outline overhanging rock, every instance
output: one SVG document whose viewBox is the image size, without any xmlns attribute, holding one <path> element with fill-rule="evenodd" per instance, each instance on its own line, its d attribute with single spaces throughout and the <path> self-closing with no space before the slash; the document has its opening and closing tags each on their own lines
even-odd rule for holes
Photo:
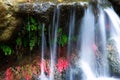
<svg viewBox="0 0 120 80">
<path fill-rule="evenodd" d="M 62 9 L 67 9 L 67 10 L 74 6 L 77 7 L 78 7 L 79 10 L 80 8 L 83 9 L 89 4 L 86 2 L 77 2 L 67 3 L 63 3 L 55 4 L 51 2 L 45 2 L 43 3 L 22 3 L 17 6 L 17 8 L 18 8 L 16 12 L 18 13 L 22 13 L 26 14 L 24 13 L 30 14 L 34 14 L 32 15 L 37 14 L 47 14 L 54 11 L 54 9 L 58 7 L 59 5 L 60 9 L 64 10 Z"/>
<path fill-rule="evenodd" d="M 55 8 L 59 7 L 60 9 L 60 19 L 61 17 L 60 23 L 61 25 L 65 25 L 65 22 L 66 24 L 70 16 L 70 11 L 73 7 L 76 11 L 76 19 L 80 19 L 83 15 L 84 13 L 84 9 L 87 7 L 88 3 L 86 2 L 77 2 L 65 3 L 61 3 L 55 4 L 52 2 L 48 2 L 38 3 L 34 2 L 36 3 L 25 2 L 27 3 L 21 3 L 14 5 L 12 5 L 8 3 L 1 2 L 1 5 L 0 6 L 2 6 L 0 9 L 4 15 L 3 17 L 1 13 L 0 16 L 0 20 L 1 20 L 4 22 L 0 23 L 1 26 L 2 24 L 2 27 L 0 27 L 0 41 L 5 41 L 10 39 L 17 30 L 15 29 L 19 29 L 20 26 L 17 25 L 20 25 L 21 21 L 24 17 L 27 17 L 27 15 L 31 15 L 36 17 L 40 19 L 39 20 L 45 23 L 46 24 L 50 24 L 53 18 L 53 16 Z M 6 16 L 10 16 L 9 15 L 11 16 L 7 18 Z M 1 10 L 4 8 L 5 8 L 5 10 Z M 8 24 L 6 23 L 9 22 Z M 7 12 L 9 13 L 6 13 Z M 10 20 L 11 19 L 13 20 Z M 4 23 L 6 24 L 3 24 Z M 15 24 L 12 24 L 13 23 Z"/>
<path fill-rule="evenodd" d="M 61 3 L 55 4 L 51 2 L 45 2 L 43 3 L 23 3 L 18 5 L 17 8 L 18 8 L 16 12 L 18 14 L 20 15 L 18 16 L 25 16 L 29 14 L 30 15 L 32 15 L 38 18 L 38 16 L 40 21 L 48 24 L 52 22 L 50 21 L 52 21 L 55 10 L 55 9 L 59 7 L 60 13 L 59 18 L 60 16 L 60 26 L 66 25 L 64 24 L 67 23 L 68 19 L 69 21 L 70 13 L 71 9 L 75 8 L 74 9 L 76 12 L 76 21 L 82 17 L 84 13 L 85 8 L 88 6 L 88 2 L 75 2 L 65 3 Z"/>
<path fill-rule="evenodd" d="M 46 12 L 55 6 L 55 4 L 50 2 L 45 2 L 47 3 L 23 3 L 18 5 L 18 11 L 16 11 L 22 13 L 26 13 L 35 14 L 33 13 L 37 14 L 41 14 Z"/>
</svg>

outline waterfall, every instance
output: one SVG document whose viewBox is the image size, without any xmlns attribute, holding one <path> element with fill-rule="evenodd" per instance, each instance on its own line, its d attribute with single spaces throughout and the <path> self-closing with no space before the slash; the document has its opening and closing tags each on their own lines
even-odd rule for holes
<svg viewBox="0 0 120 80">
<path fill-rule="evenodd" d="M 95 27 L 95 20 L 94 15 L 92 11 L 92 6 L 89 6 L 87 10 L 86 9 L 85 14 L 82 21 L 81 26 L 81 32 L 80 30 L 81 34 L 81 48 L 79 52 L 80 58 L 80 62 L 81 60 L 85 62 L 86 62 L 86 63 L 90 68 L 93 73 L 97 72 L 95 70 L 95 54 L 93 48 L 94 43 L 95 45 L 95 39 L 94 41 L 95 33 L 94 31 Z M 89 75 L 89 72 L 87 71 L 88 74 L 86 75 Z M 85 78 L 85 76 L 82 77 Z M 87 76 L 90 77 L 92 76 Z"/>
<path fill-rule="evenodd" d="M 60 9 L 59 10 L 60 6 L 58 5 L 55 10 L 54 12 L 53 21 L 52 29 L 52 33 L 51 36 L 52 34 L 52 39 L 53 41 L 50 45 L 50 50 L 51 58 L 50 62 L 51 60 L 50 67 L 50 80 L 54 80 L 54 71 L 55 63 L 57 62 L 54 62 L 58 60 L 56 58 L 57 54 L 56 56 L 57 52 L 56 54 L 57 46 L 57 35 L 59 23 Z"/>
<path fill-rule="evenodd" d="M 119 52 L 120 52 L 120 45 L 119 47 L 120 41 L 120 36 L 119 38 L 120 32 L 120 22 L 119 18 L 116 14 L 112 8 L 107 8 L 103 9 L 103 8 L 99 6 L 97 16 L 94 12 L 94 9 L 92 5 L 89 5 L 87 9 L 85 9 L 85 12 L 81 22 L 80 21 L 80 26 L 76 25 L 76 13 L 75 6 L 73 6 L 70 12 L 70 15 L 69 24 L 67 27 L 69 28 L 68 33 L 68 40 L 66 53 L 67 55 L 67 59 L 69 59 L 71 55 L 73 46 L 72 44 L 74 44 L 72 40 L 72 39 L 75 35 L 75 28 L 76 26 L 79 27 L 78 39 L 75 45 L 77 45 L 77 49 L 78 53 L 77 57 L 78 57 L 77 61 L 75 61 L 75 65 L 71 64 L 70 65 L 68 71 L 66 71 L 66 76 L 68 76 L 64 79 L 69 80 L 76 80 L 74 79 L 81 80 L 119 80 L 110 76 L 108 58 L 108 53 L 106 49 L 107 44 L 107 40 L 110 38 L 113 38 L 116 42 L 117 43 L 116 45 Z M 55 76 L 55 68 L 57 61 L 58 57 L 57 56 L 57 45 L 58 31 L 60 20 L 60 5 L 57 5 L 57 6 L 54 11 L 53 20 L 50 26 L 49 27 L 49 34 L 50 54 L 50 73 L 49 77 L 46 76 L 44 72 L 44 67 L 42 64 L 41 71 L 40 80 L 56 80 L 54 76 Z M 43 25 L 42 30 L 42 43 L 41 61 L 43 61 L 44 57 L 44 47 L 45 43 L 44 26 L 46 25 Z M 75 73 L 78 69 L 74 69 L 78 67 L 81 72 Z M 82 77 L 81 79 L 77 78 L 75 78 L 76 74 L 80 76 L 78 77 Z"/>
<path fill-rule="evenodd" d="M 114 40 L 116 42 L 116 46 L 119 53 L 119 57 L 120 55 L 120 19 L 118 15 L 117 15 L 113 9 L 114 8 L 108 8 L 104 9 L 104 10 L 108 17 L 108 24 L 110 25 L 108 25 L 110 29 L 109 34 L 110 32 L 110 38 Z"/>
<path fill-rule="evenodd" d="M 74 35 L 75 22 L 75 11 L 74 6 L 70 13 L 70 18 L 69 27 L 69 31 L 68 40 L 68 44 L 67 55 L 69 58 L 71 51 L 72 43 L 72 39 Z"/>
<path fill-rule="evenodd" d="M 113 37 L 115 40 L 117 44 L 120 44 L 119 40 L 120 42 L 119 36 L 120 30 L 120 22 L 119 18 L 116 14 L 111 8 L 107 8 L 103 10 L 102 8 L 99 8 L 99 15 L 97 17 L 99 18 L 96 18 L 92 10 L 92 6 L 90 5 L 85 12 L 81 25 L 81 27 L 79 35 L 79 39 L 81 39 L 81 47 L 77 48 L 81 50 L 79 50 L 79 54 L 80 58 L 78 63 L 82 71 L 83 71 L 82 80 L 118 80 L 110 77 L 109 67 L 108 58 L 107 59 L 108 55 L 106 50 L 107 42 L 107 37 L 106 33 L 109 34 L 105 31 L 107 31 L 108 27 L 108 25 L 106 25 L 106 18 L 105 14 L 107 14 L 109 19 L 108 21 L 110 21 L 109 24 L 110 29 L 109 33 L 110 33 L 110 37 Z M 120 50 L 120 46 L 118 45 L 115 45 L 119 48 L 117 49 Z M 80 43 L 80 40 L 78 40 L 78 43 Z"/>
<path fill-rule="evenodd" d="M 105 14 L 103 10 L 102 9 L 101 7 L 99 10 L 98 24 L 96 28 L 100 29 L 98 30 L 100 31 L 97 31 L 99 35 L 100 36 L 96 35 L 97 39 L 96 43 L 98 48 L 99 48 L 100 54 L 99 52 L 99 56 L 102 56 L 102 60 L 98 59 L 100 61 L 102 62 L 99 62 L 98 67 L 99 65 L 99 76 L 109 76 L 109 69 L 108 65 L 109 67 L 107 57 L 108 56 L 107 53 L 106 48 L 107 42 L 105 41 L 107 41 L 106 37 L 107 39 L 106 34 L 105 20 Z"/>
<path fill-rule="evenodd" d="M 75 28 L 75 7 L 73 6 L 72 9 L 70 10 L 70 21 L 69 21 L 69 34 L 68 33 L 67 58 L 69 58 L 71 53 L 72 53 L 72 42 L 74 42 L 72 40 L 74 36 L 74 28 Z M 70 70 L 68 74 L 69 74 L 69 76 L 70 78 L 69 78 L 70 80 L 75 80 L 73 79 L 73 72 L 72 72 L 72 69 L 70 68 Z M 72 67 L 70 66 L 70 67 Z M 68 79 L 68 78 L 67 78 Z"/>
<path fill-rule="evenodd" d="M 45 25 L 43 23 L 42 30 L 42 36 L 41 40 L 42 38 L 41 43 L 41 73 L 39 77 L 39 80 L 48 80 L 48 78 L 45 74 L 44 71 L 45 73 L 44 68 L 44 55 L 45 43 L 45 34 L 44 33 Z"/>
<path fill-rule="evenodd" d="M 104 9 L 104 10 L 108 16 L 109 18 L 108 17 L 109 21 L 110 26 L 109 24 L 110 28 L 110 35 L 111 37 L 115 37 L 119 35 L 120 35 L 120 31 L 119 33 L 120 29 L 120 20 L 118 16 L 112 8 L 108 8 Z"/>
</svg>

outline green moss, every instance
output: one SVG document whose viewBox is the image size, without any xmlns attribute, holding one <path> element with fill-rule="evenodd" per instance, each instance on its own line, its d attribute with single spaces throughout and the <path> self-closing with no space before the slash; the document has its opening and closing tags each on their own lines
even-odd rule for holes
<svg viewBox="0 0 120 80">
<path fill-rule="evenodd" d="M 11 55 L 13 51 L 13 49 L 9 46 L 5 44 L 0 44 L 0 48 L 1 48 L 5 55 Z"/>
</svg>

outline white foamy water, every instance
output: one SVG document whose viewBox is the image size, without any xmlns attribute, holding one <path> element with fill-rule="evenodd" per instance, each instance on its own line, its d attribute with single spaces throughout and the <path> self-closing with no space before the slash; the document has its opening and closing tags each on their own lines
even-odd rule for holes
<svg viewBox="0 0 120 80">
<path fill-rule="evenodd" d="M 110 37 L 111 37 L 116 41 L 116 45 L 119 53 L 120 53 L 120 20 L 118 16 L 116 14 L 113 9 L 110 8 L 102 9 L 99 10 L 99 16 L 97 19 L 94 14 L 92 6 L 90 6 L 86 9 L 81 23 L 81 27 L 79 35 L 79 39 L 77 43 L 81 43 L 82 44 L 78 44 L 78 49 L 80 49 L 78 53 L 79 53 L 79 60 L 78 65 L 76 65 L 82 72 L 82 79 L 80 79 L 80 80 L 120 80 L 109 76 L 110 75 L 108 63 L 107 56 L 106 45 L 107 43 L 106 28 L 105 22 L 108 21 L 108 25 L 107 25 L 110 29 Z M 44 73 L 44 67 L 42 64 L 41 71 L 41 75 L 39 76 L 39 80 L 54 80 L 54 76 L 55 72 L 54 67 L 56 63 L 57 59 L 56 60 L 57 55 L 57 51 L 56 53 L 57 47 L 57 34 L 59 23 L 60 9 L 59 5 L 58 5 L 54 12 L 53 22 L 52 27 L 52 32 L 48 34 L 52 36 L 48 36 L 53 40 L 53 43 L 50 44 L 50 75 L 48 78 Z M 69 53 L 65 53 L 68 55 L 68 58 L 71 52 L 72 45 L 72 43 L 71 39 L 74 34 L 75 20 L 75 14 L 74 9 L 71 13 L 70 18 L 69 28 L 68 41 L 68 45 L 67 52 Z M 69 78 L 66 78 L 66 80 L 74 80 L 76 74 L 75 73 L 74 68 L 73 70 L 71 66 L 68 68 L 70 68 L 68 74 L 66 73 Z M 42 54 L 42 61 L 44 58 L 44 33 L 42 33 Z M 97 27 L 99 29 L 98 36 L 95 32 L 96 28 Z M 102 59 L 101 63 L 97 64 L 101 59 L 97 59 L 97 57 L 103 58 Z M 100 48 L 100 52 L 101 53 L 96 53 L 96 49 L 97 50 L 99 51 Z M 97 41 L 95 40 L 96 36 L 98 37 L 98 41 Z M 108 20 L 105 16 L 106 13 L 108 17 Z M 96 26 L 96 20 L 98 25 Z M 81 77 L 81 73 L 76 75 L 80 75 Z M 79 79 L 78 78 L 76 79 L 79 80 Z M 43 30 L 44 32 L 44 29 Z M 98 42 L 98 45 L 97 43 Z"/>
<path fill-rule="evenodd" d="M 108 16 L 109 20 L 109 24 L 111 32 L 111 36 L 114 37 L 119 36 L 120 34 L 120 21 L 119 17 L 112 8 L 108 8 L 104 9 L 104 10 Z"/>
<path fill-rule="evenodd" d="M 120 50 L 120 45 L 119 47 L 120 39 L 120 22 L 119 18 L 116 14 L 113 9 L 109 8 L 107 8 L 103 11 L 102 9 L 99 10 L 100 14 L 99 12 L 99 17 L 97 18 L 98 24 L 96 27 L 95 23 L 96 25 L 95 21 L 96 17 L 95 19 L 93 12 L 92 13 L 92 8 L 90 5 L 87 10 L 86 9 L 85 14 L 82 21 L 81 26 L 82 27 L 81 30 L 81 48 L 79 53 L 80 55 L 80 67 L 82 70 L 83 71 L 82 80 L 120 80 L 109 76 L 110 74 L 109 70 L 109 66 L 107 57 L 106 46 L 107 40 L 106 33 L 106 29 L 109 29 L 107 28 L 106 28 L 106 23 L 105 23 L 107 19 L 106 20 L 105 13 L 108 15 L 108 19 L 110 19 L 107 21 L 110 21 L 108 25 L 107 26 L 108 27 L 110 27 L 110 37 L 114 37 L 114 41 L 115 40 L 117 44 L 116 45 L 118 49 L 119 52 Z M 98 49 L 99 51 L 99 48 L 96 47 L 98 47 L 95 43 L 95 35 L 99 37 L 97 38 L 101 39 L 97 41 L 100 48 L 100 52 L 101 53 L 97 53 L 97 54 L 101 59 L 102 57 L 102 63 L 100 65 L 96 64 L 97 62 L 96 56 L 95 53 L 96 55 L 94 48 L 93 50 L 93 45 L 95 45 L 96 49 Z M 95 34 L 95 27 L 99 28 L 99 32 L 97 33 L 100 35 Z M 109 34 L 108 32 L 107 34 Z"/>
<path fill-rule="evenodd" d="M 97 38 L 101 40 L 98 41 L 101 42 L 97 45 L 100 46 L 101 50 L 99 54 L 103 55 L 102 56 L 102 58 L 104 62 L 101 63 L 103 64 L 99 65 L 99 67 L 100 68 L 98 73 L 99 75 L 97 76 L 109 76 L 109 64 L 107 59 L 107 55 L 108 55 L 106 50 L 107 42 L 107 38 L 106 40 L 107 36 L 106 38 L 106 32 L 105 19 L 105 14 L 103 10 L 102 9 L 101 7 L 99 10 L 98 24 L 98 27 L 100 31 L 99 32 L 100 36 L 97 35 L 95 35 L 99 37 Z"/>
<path fill-rule="evenodd" d="M 114 40 L 116 43 L 116 47 L 119 53 L 119 57 L 120 55 L 120 19 L 118 15 L 117 15 L 113 9 L 114 8 L 107 8 L 103 10 L 106 12 L 106 13 L 108 17 L 110 30 L 110 36 L 113 40 L 114 38 Z"/>
<path fill-rule="evenodd" d="M 87 63 L 81 60 L 80 62 L 80 66 L 83 71 L 84 74 L 86 78 L 82 79 L 85 80 L 118 80 L 120 79 L 109 77 L 96 77 L 94 73 L 93 73 L 91 69 Z"/>
<path fill-rule="evenodd" d="M 38 79 L 39 80 L 48 80 L 50 79 L 43 74 L 41 74 Z"/>
<path fill-rule="evenodd" d="M 45 37 L 44 33 L 45 25 L 43 23 L 42 29 L 42 33 L 41 46 L 41 64 L 42 62 L 41 67 L 41 73 L 38 79 L 41 80 L 48 80 L 44 72 L 45 72 L 44 69 L 44 64 L 43 63 L 44 59 L 44 55 L 45 43 Z"/>
<path fill-rule="evenodd" d="M 95 34 L 94 31 L 95 27 L 94 29 L 95 25 L 95 22 L 94 15 L 92 11 L 92 7 L 90 5 L 87 10 L 86 9 L 85 14 L 82 21 L 81 26 L 81 35 L 82 33 L 81 37 L 82 41 L 81 39 L 81 48 L 79 52 L 81 60 L 87 63 L 90 68 L 91 68 L 91 72 L 94 72 L 92 73 L 96 72 L 95 69 L 96 71 L 95 64 L 95 56 L 94 51 L 92 47 L 95 43 L 95 39 L 94 41 L 95 37 L 94 39 Z"/>
</svg>

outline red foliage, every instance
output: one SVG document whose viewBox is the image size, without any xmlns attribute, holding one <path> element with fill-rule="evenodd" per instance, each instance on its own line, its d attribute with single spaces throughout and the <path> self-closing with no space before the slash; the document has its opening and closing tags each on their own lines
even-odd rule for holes
<svg viewBox="0 0 120 80">
<path fill-rule="evenodd" d="M 11 68 L 8 68 L 5 73 L 5 80 L 12 80 L 12 72 Z"/>
<path fill-rule="evenodd" d="M 59 58 L 58 61 L 57 65 L 56 63 L 57 68 L 60 73 L 68 68 L 69 63 L 68 60 L 67 60 L 63 58 Z"/>
<path fill-rule="evenodd" d="M 46 60 L 43 60 L 43 62 L 42 60 L 40 64 L 41 70 L 43 65 L 43 69 L 45 73 L 46 72 L 49 76 L 50 74 L 50 70 L 48 66 L 48 64 Z"/>
<path fill-rule="evenodd" d="M 22 71 L 22 76 L 23 76 L 27 73 L 25 71 Z"/>
<path fill-rule="evenodd" d="M 35 66 L 33 66 L 32 69 L 33 74 L 37 75 L 37 70 Z"/>
<path fill-rule="evenodd" d="M 30 75 L 26 75 L 25 78 L 27 80 L 31 80 L 31 76 Z"/>
<path fill-rule="evenodd" d="M 50 65 L 48 64 L 50 64 L 48 60 L 44 60 L 40 62 L 38 62 L 34 65 L 30 65 L 18 66 L 14 68 L 11 67 L 6 70 L 5 75 L 5 80 L 14 80 L 14 78 L 17 80 L 22 79 L 20 78 L 25 78 L 25 80 L 31 80 L 33 74 L 36 74 L 34 75 L 38 76 L 40 72 L 40 68 L 41 70 L 43 65 L 43 69 L 46 74 L 47 72 L 48 77 L 50 74 Z M 69 64 L 68 60 L 64 58 L 60 58 L 59 57 L 58 62 L 56 65 L 57 70 L 60 72 L 60 73 L 68 68 Z"/>
<path fill-rule="evenodd" d="M 20 68 L 22 67 L 18 66 L 16 68 L 18 72 L 22 69 Z"/>
</svg>

